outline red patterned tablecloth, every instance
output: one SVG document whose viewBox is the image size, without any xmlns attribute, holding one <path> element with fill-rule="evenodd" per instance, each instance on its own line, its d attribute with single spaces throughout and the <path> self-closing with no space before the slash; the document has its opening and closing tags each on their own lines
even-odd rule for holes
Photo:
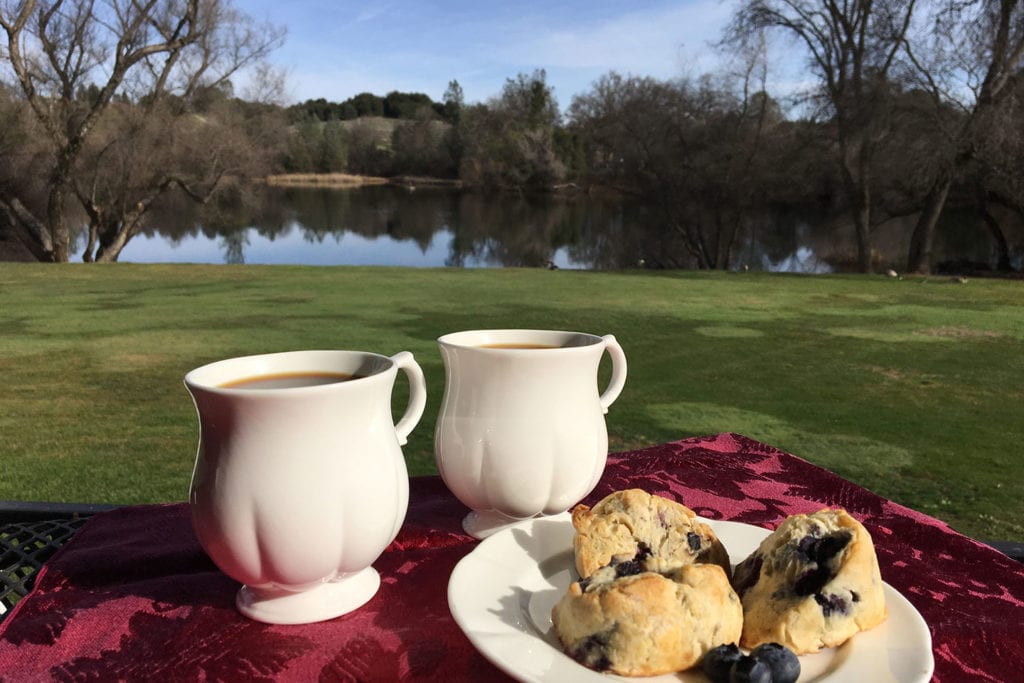
<svg viewBox="0 0 1024 683">
<path fill-rule="evenodd" d="M 185 504 L 123 508 L 96 516 L 42 568 L 35 589 L 0 625 L 0 681 L 79 680 L 185 681 L 204 680 L 287 681 L 501 680 L 504 676 L 476 652 L 450 616 L 446 599 L 448 577 L 454 565 L 477 545 L 459 526 L 465 510 L 437 477 L 413 478 L 409 511 L 400 535 L 375 564 L 382 577 L 381 589 L 367 605 L 353 613 L 328 622 L 297 626 L 271 626 L 244 619 L 232 607 L 237 584 L 220 573 L 197 546 Z M 1020 681 L 1024 656 L 1024 570 L 1020 564 L 952 530 L 939 521 L 879 497 L 805 461 L 745 437 L 725 434 L 612 455 L 600 484 L 586 502 L 592 503 L 613 490 L 636 487 L 679 500 L 706 517 L 773 526 L 790 514 L 840 505 L 862 520 L 874 537 L 883 578 L 906 596 L 922 614 L 932 631 L 936 681 Z"/>
</svg>

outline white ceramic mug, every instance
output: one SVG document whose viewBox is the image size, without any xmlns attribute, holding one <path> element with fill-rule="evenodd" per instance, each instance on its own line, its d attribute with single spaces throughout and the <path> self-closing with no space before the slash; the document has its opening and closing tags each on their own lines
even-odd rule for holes
<svg viewBox="0 0 1024 683">
<path fill-rule="evenodd" d="M 594 489 L 604 469 L 609 446 L 604 415 L 623 389 L 627 368 L 624 352 L 612 335 L 600 336 L 574 332 L 511 329 L 467 331 L 444 335 L 438 340 L 446 371 L 446 387 L 435 433 L 435 457 L 440 474 L 451 492 L 472 511 L 462 523 L 469 534 L 480 538 L 521 519 L 564 512 Z M 596 377 L 603 352 L 608 351 L 613 367 L 607 388 L 599 394 Z"/>
<path fill-rule="evenodd" d="M 423 414 L 426 392 L 422 371 L 408 351 L 389 357 L 361 351 L 309 350 L 234 358 L 209 364 L 188 372 L 184 381 L 194 401 L 200 424 L 200 441 L 189 493 L 193 525 L 201 545 L 222 572 L 244 584 L 235 599 L 241 613 L 260 622 L 288 624 L 324 621 L 356 609 L 375 595 L 381 579 L 371 565 L 397 535 L 408 507 L 408 474 L 400 447 Z M 315 385 L 268 388 L 239 380 L 328 373 L 340 375 Z M 391 412 L 391 391 L 400 368 L 411 382 L 408 406 L 396 425 Z M 343 374 L 356 377 L 338 382 Z"/>
</svg>

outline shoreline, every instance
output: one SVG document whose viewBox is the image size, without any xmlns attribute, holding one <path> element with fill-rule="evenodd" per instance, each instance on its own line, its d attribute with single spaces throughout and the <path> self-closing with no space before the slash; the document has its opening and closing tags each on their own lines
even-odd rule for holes
<svg viewBox="0 0 1024 683">
<path fill-rule="evenodd" d="M 411 190 L 421 187 L 461 189 L 465 186 L 460 180 L 414 176 L 379 177 L 342 173 L 317 174 L 313 173 L 294 173 L 292 174 L 276 174 L 267 176 L 262 180 L 268 185 L 282 187 L 304 187 L 349 188 L 369 186 L 383 186 L 388 185 L 404 187 Z"/>
<path fill-rule="evenodd" d="M 339 173 L 316 174 L 310 173 L 296 173 L 292 174 L 280 174 L 268 175 L 262 179 L 266 184 L 274 186 L 299 187 L 357 187 L 371 185 L 382 185 L 389 184 L 389 179 L 385 178 Z"/>
<path fill-rule="evenodd" d="M 253 181 L 276 187 L 339 189 L 379 186 L 401 187 L 411 192 L 419 188 L 453 190 L 483 190 L 480 186 L 468 185 L 463 180 L 425 176 L 403 175 L 387 177 L 342 173 L 285 173 L 268 175 Z M 574 182 L 566 182 L 552 185 L 545 190 L 533 190 L 532 193 L 560 196 L 569 196 L 603 194 L 613 196 L 620 196 L 627 194 L 622 189 L 613 187 L 581 186 Z M 493 188 L 489 191 L 506 192 L 515 190 Z"/>
</svg>

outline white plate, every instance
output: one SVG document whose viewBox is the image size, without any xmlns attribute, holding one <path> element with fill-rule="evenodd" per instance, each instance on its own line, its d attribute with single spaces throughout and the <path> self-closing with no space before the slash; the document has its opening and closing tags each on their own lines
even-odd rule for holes
<svg viewBox="0 0 1024 683">
<path fill-rule="evenodd" d="M 453 569 L 448 588 L 449 605 L 456 622 L 479 651 L 495 665 L 520 681 L 574 683 L 637 680 L 595 672 L 581 665 L 563 653 L 551 626 L 550 610 L 564 594 L 575 575 L 572 548 L 573 529 L 568 513 L 548 518 L 529 520 L 498 532 L 483 541 Z M 831 683 L 922 683 L 930 680 L 934 666 L 930 633 L 923 619 L 910 602 L 888 584 L 884 586 L 889 616 L 884 624 L 856 636 L 839 647 L 800 657 L 802 670 L 800 682 L 827 680 Z M 711 525 L 735 561 L 746 557 L 769 532 L 763 528 L 732 522 L 703 520 Z M 643 679 L 647 681 L 707 681 L 703 674 L 694 671 Z"/>
</svg>

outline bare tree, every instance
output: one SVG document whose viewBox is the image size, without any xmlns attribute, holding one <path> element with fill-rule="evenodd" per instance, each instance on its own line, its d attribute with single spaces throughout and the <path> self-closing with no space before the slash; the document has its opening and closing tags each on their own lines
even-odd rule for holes
<svg viewBox="0 0 1024 683">
<path fill-rule="evenodd" d="M 568 112 L 570 125 L 587 134 L 592 157 L 591 166 L 601 182 L 626 193 L 640 194 L 644 187 L 653 183 L 662 169 L 656 159 L 665 152 L 665 142 L 673 138 L 674 122 L 682 114 L 673 114 L 680 109 L 678 88 L 674 84 L 649 77 L 625 77 L 612 71 L 594 82 L 590 91 L 574 97 Z"/>
<path fill-rule="evenodd" d="M 978 144 L 964 174 L 970 187 L 974 189 L 975 201 L 982 219 L 990 234 L 996 258 L 996 269 L 1006 271 L 1014 267 L 1009 240 L 1003 224 L 1007 219 L 1024 225 L 1024 79 L 1017 75 L 1013 88 L 1002 97 L 992 112 L 993 124 L 986 126 L 987 135 L 977 138 Z"/>
<path fill-rule="evenodd" d="M 38 143 L 45 135 L 28 106 L 8 89 L 0 85 L 0 197 L 11 197 L 12 201 L 0 202 L 0 233 L 5 227 L 17 225 L 20 220 L 25 220 L 26 230 L 32 230 L 45 237 L 45 227 L 34 223 L 34 217 L 28 207 L 45 206 L 45 193 L 32 179 L 45 177 L 49 167 L 49 152 Z M 25 244 L 28 259 L 47 260 L 47 254 L 37 240 L 19 239 L 23 234 L 7 236 L 18 244 Z"/>
<path fill-rule="evenodd" d="M 719 83 L 707 76 L 695 84 L 685 81 L 664 82 L 650 78 L 624 77 L 613 72 L 597 80 L 590 91 L 575 97 L 569 111 L 570 122 L 586 136 L 592 158 L 589 165 L 598 182 L 641 197 L 661 214 L 661 219 L 687 256 L 682 260 L 668 250 L 644 256 L 646 265 L 665 267 L 729 268 L 740 232 L 762 199 L 764 147 L 774 128 L 782 121 L 778 106 L 765 92 L 766 67 L 760 51 L 750 53 L 737 73 Z"/>
<path fill-rule="evenodd" d="M 168 192 L 176 191 L 203 205 L 226 183 L 268 167 L 270 159 L 283 148 L 284 124 L 270 115 L 244 114 L 231 100 L 207 102 L 202 111 L 183 115 L 173 103 L 144 107 L 113 103 L 94 129 L 75 168 L 72 189 L 87 218 L 88 240 L 82 255 L 84 261 L 114 261 L 131 238 L 140 232 L 153 206 Z"/>
<path fill-rule="evenodd" d="M 242 68 L 255 64 L 282 41 L 283 31 L 255 23 L 222 0 L 7 0 L 0 2 L 0 25 L 6 37 L 0 54 L 13 90 L 29 107 L 45 140 L 42 150 L 46 157 L 42 205 L 33 206 L 9 187 L 0 187 L 0 205 L 23 241 L 40 260 L 69 261 L 71 228 L 69 203 L 77 198 L 89 220 L 91 237 L 100 245 L 99 260 L 113 260 L 138 228 L 140 216 L 148 210 L 154 196 L 176 187 L 202 200 L 230 168 L 215 163 L 207 167 L 213 176 L 200 184 L 182 174 L 182 164 L 141 172 L 136 165 L 145 161 L 142 150 L 181 144 L 188 125 L 177 118 L 197 116 L 189 106 L 196 94 L 223 86 Z M 167 163 L 174 155 L 150 158 L 153 165 Z M 111 187 L 131 177 L 132 186 Z M 193 130 L 201 129 L 201 119 L 192 118 Z M 117 167 L 112 171 L 104 167 L 109 161 Z"/>
<path fill-rule="evenodd" d="M 907 271 L 929 273 L 935 228 L 958 173 L 969 163 L 985 163 L 979 156 L 988 149 L 992 170 L 998 166 L 999 147 L 988 144 L 991 140 L 1005 137 L 1007 125 L 1016 127 L 1006 101 L 1012 99 L 1024 65 L 1024 0 L 946 0 L 939 4 L 932 18 L 931 40 L 917 51 L 908 40 L 907 52 L 916 70 L 912 75 L 922 89 L 930 94 L 936 112 L 956 108 L 956 116 L 938 116 L 937 120 L 946 137 L 947 152 L 935 172 L 912 235 L 907 264 Z M 1005 263 L 1005 237 L 998 233 L 996 223 L 982 201 L 979 208 L 990 229 L 995 227 L 994 240 L 1004 253 L 1001 260 Z"/>
<path fill-rule="evenodd" d="M 807 52 L 811 69 L 820 82 L 822 98 L 834 121 L 840 169 L 857 237 L 858 266 L 864 273 L 872 270 L 871 247 L 873 168 L 876 151 L 887 130 L 884 91 L 897 58 L 903 48 L 915 9 L 914 0 L 744 0 L 729 29 L 729 39 L 742 44 L 765 29 L 780 29 L 795 38 Z"/>
</svg>

